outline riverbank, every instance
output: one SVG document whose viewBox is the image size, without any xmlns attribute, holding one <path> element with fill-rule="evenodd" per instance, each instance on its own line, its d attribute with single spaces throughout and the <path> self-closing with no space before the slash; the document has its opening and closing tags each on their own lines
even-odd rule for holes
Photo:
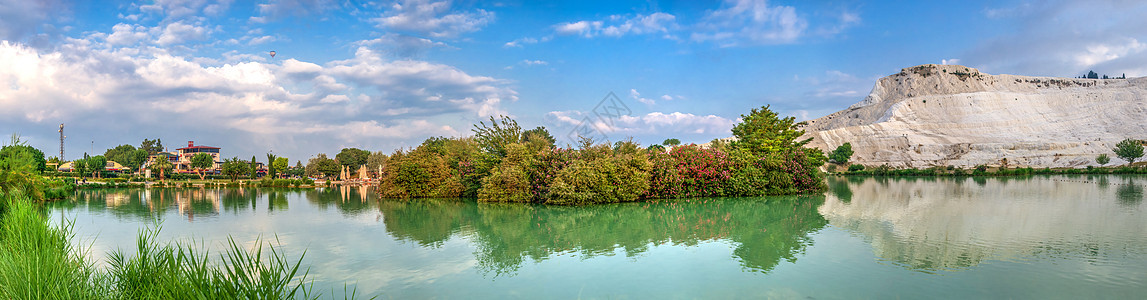
<svg viewBox="0 0 1147 300">
<path fill-rule="evenodd" d="M 829 175 L 852 176 L 951 176 L 955 177 L 966 176 L 1013 176 L 1036 175 L 1073 175 L 1088 174 L 1095 175 L 1118 174 L 1147 174 L 1147 165 L 1140 164 L 1135 166 L 1104 167 L 1068 168 L 1008 168 L 981 166 L 970 169 L 966 169 L 951 167 L 935 167 L 924 169 L 909 168 L 905 169 L 896 169 L 885 166 L 870 168 L 859 165 L 853 165 L 844 171 L 834 172 L 830 169 Z M 861 166 L 861 168 L 854 167 Z"/>
</svg>

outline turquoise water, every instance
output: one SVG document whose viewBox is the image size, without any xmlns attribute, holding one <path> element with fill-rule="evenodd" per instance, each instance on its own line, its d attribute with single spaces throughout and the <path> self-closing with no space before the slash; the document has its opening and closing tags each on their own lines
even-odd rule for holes
<svg viewBox="0 0 1147 300">
<path fill-rule="evenodd" d="M 801 298 L 830 299 L 945 298 L 1141 298 L 1147 295 L 1147 207 L 1143 203 L 1147 177 L 1110 175 L 1007 178 L 831 178 L 825 195 L 751 198 L 714 198 L 575 207 L 493 204 L 453 199 L 415 200 L 378 199 L 366 186 L 319 189 L 178 189 L 82 190 L 74 199 L 50 204 L 54 215 L 75 219 L 76 241 L 98 265 L 109 250 L 132 247 L 138 229 L 161 223 L 163 239 L 195 242 L 205 249 L 222 249 L 228 235 L 251 246 L 256 238 L 275 240 L 294 258 L 306 250 L 304 261 L 319 288 L 331 296 L 341 296 L 344 282 L 358 289 L 358 294 L 400 299 L 421 298 L 612 298 Z"/>
</svg>

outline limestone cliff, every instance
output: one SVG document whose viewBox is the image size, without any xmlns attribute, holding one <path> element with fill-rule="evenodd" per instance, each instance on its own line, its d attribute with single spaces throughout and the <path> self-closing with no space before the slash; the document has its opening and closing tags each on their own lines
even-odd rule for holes
<svg viewBox="0 0 1147 300">
<path fill-rule="evenodd" d="M 827 152 L 846 142 L 851 143 L 854 151 L 853 162 L 868 165 L 887 165 L 897 167 L 908 167 L 997 165 L 1043 167 L 1075 167 L 1095 164 L 1094 159 L 1099 153 L 1109 153 L 1113 164 L 1124 163 L 1111 152 L 1115 144 L 1126 138 L 1147 139 L 1147 77 L 1124 79 L 1084 79 L 984 74 L 973 68 L 954 65 L 934 65 L 929 64 L 904 69 L 900 72 L 880 79 L 867 97 L 847 109 L 810 121 L 803 128 L 813 140 L 810 144 Z"/>
</svg>

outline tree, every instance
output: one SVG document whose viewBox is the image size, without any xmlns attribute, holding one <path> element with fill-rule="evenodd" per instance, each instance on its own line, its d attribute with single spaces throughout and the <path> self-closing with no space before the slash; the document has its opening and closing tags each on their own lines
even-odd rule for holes
<svg viewBox="0 0 1147 300">
<path fill-rule="evenodd" d="M 88 153 L 84 153 L 83 158 L 75 160 L 72 163 L 73 172 L 79 175 L 80 178 L 84 178 L 89 171 L 87 161 L 89 157 Z"/>
<path fill-rule="evenodd" d="M 670 138 L 663 141 L 662 145 L 671 147 L 673 146 L 677 146 L 681 144 L 680 140 L 679 140 L 675 138 Z"/>
<path fill-rule="evenodd" d="M 796 141 L 805 132 L 796 128 L 802 123 L 796 123 L 794 117 L 781 118 L 766 105 L 758 109 L 753 109 L 749 115 L 742 115 L 742 122 L 735 125 L 732 130 L 733 135 L 739 139 L 735 143 L 736 147 L 747 150 L 757 155 L 761 155 L 785 152 L 790 153 L 808 143 L 811 139 Z"/>
<path fill-rule="evenodd" d="M 307 170 L 309 172 L 314 172 L 310 175 L 320 175 L 324 178 L 327 178 L 338 175 L 341 171 L 341 165 L 334 160 L 328 158 L 324 155 L 320 154 L 320 156 L 311 160 L 308 165 Z"/>
<path fill-rule="evenodd" d="M 138 170 L 141 165 L 147 160 L 148 154 L 147 150 L 142 149 L 138 149 L 131 145 L 123 144 L 125 145 L 120 145 L 105 151 L 104 155 L 109 161 L 113 161 L 132 169 L 133 170 Z"/>
<path fill-rule="evenodd" d="M 246 174 L 250 173 L 249 168 L 249 164 L 240 160 L 236 156 L 231 159 L 226 160 L 222 166 L 222 170 L 223 174 L 230 177 L 232 182 L 236 181 L 237 177 Z"/>
<path fill-rule="evenodd" d="M 1086 78 L 1091 79 L 1098 79 L 1099 77 L 1097 73 L 1093 71 L 1089 71 L 1086 77 Z"/>
<path fill-rule="evenodd" d="M 829 159 L 838 164 L 846 164 L 853 154 L 854 153 L 852 149 L 851 144 L 846 142 L 838 147 L 833 151 L 829 155 Z"/>
<path fill-rule="evenodd" d="M 38 173 L 42 172 L 46 170 L 46 160 L 43 152 L 33 147 L 26 145 L 19 141 L 19 137 L 17 136 L 13 139 L 13 144 L 4 146 L 0 150 L 0 157 L 15 157 L 19 156 L 24 157 L 21 159 L 28 159 L 35 172 Z"/>
<path fill-rule="evenodd" d="M 277 157 L 272 164 L 273 165 L 273 169 L 280 173 L 286 173 L 287 169 L 289 165 L 289 159 L 285 157 Z"/>
<path fill-rule="evenodd" d="M 250 166 L 248 170 L 250 173 L 249 175 L 251 179 L 255 179 L 257 176 L 257 165 L 256 158 L 257 157 L 253 156 L 249 162 Z"/>
<path fill-rule="evenodd" d="M 212 155 L 205 153 L 199 153 L 191 157 L 191 162 L 190 166 L 195 169 L 199 173 L 201 180 L 205 179 L 205 170 L 209 168 L 213 168 L 215 163 L 214 157 Z"/>
<path fill-rule="evenodd" d="M 150 166 L 152 173 L 157 174 L 161 182 L 164 182 L 166 175 L 171 173 L 173 167 L 166 155 L 155 156 L 155 159 Z"/>
<path fill-rule="evenodd" d="M 491 117 L 490 118 L 491 123 L 488 127 L 483 121 L 473 127 L 472 131 L 475 133 L 475 139 L 481 149 L 485 152 L 494 156 L 499 160 L 506 156 L 506 145 L 521 142 L 522 131 L 518 123 L 507 116 L 501 116 L 500 122 Z"/>
<path fill-rule="evenodd" d="M 11 144 L 3 146 L 6 151 L 0 150 L 5 155 L 0 155 L 0 194 L 7 194 L 14 190 L 22 191 L 26 195 L 36 200 L 43 200 L 42 181 L 36 170 L 38 163 L 33 153 L 20 146 L 27 146 L 20 139 L 19 134 L 13 134 Z"/>
<path fill-rule="evenodd" d="M 153 155 L 160 152 L 164 151 L 162 143 L 160 139 L 151 140 L 145 139 L 141 144 L 140 149 L 147 151 L 148 155 Z"/>
<path fill-rule="evenodd" d="M 1107 154 L 1101 154 L 1096 157 L 1096 162 L 1101 166 L 1102 166 L 1110 162 L 1110 159 Z"/>
<path fill-rule="evenodd" d="M 380 167 L 384 167 L 388 157 L 386 154 L 381 151 L 376 151 L 378 152 L 374 152 L 368 157 L 366 165 L 368 172 L 370 172 L 376 176 L 380 176 L 382 174 L 378 174 Z"/>
<path fill-rule="evenodd" d="M 1129 165 L 1134 163 L 1135 160 L 1143 156 L 1143 147 L 1140 141 L 1135 140 L 1128 138 L 1117 144 L 1113 150 L 1117 156 L 1129 162 Z"/>
<path fill-rule="evenodd" d="M 99 174 L 106 168 L 107 160 L 104 156 L 98 155 L 87 158 L 85 164 L 88 170 L 93 173 L 93 177 L 100 178 Z"/>
<path fill-rule="evenodd" d="M 267 176 L 270 176 L 270 178 L 275 178 L 273 174 L 276 174 L 273 164 L 276 158 L 276 156 L 268 152 L 267 157 L 267 161 L 266 165 L 267 171 Z"/>
<path fill-rule="evenodd" d="M 344 148 L 337 154 L 335 159 L 340 165 L 348 167 L 352 170 L 356 169 L 360 166 L 366 164 L 367 160 L 370 155 L 369 151 L 353 148 Z"/>
<path fill-rule="evenodd" d="M 533 129 L 527 130 L 522 132 L 522 142 L 528 145 L 530 145 L 529 148 L 542 148 L 546 149 L 555 147 L 556 140 L 548 131 L 544 126 L 540 126 Z"/>
</svg>

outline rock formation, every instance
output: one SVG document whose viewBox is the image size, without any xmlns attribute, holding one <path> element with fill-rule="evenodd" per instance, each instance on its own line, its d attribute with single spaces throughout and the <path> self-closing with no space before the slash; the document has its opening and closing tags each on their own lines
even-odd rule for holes
<svg viewBox="0 0 1147 300">
<path fill-rule="evenodd" d="M 1034 167 L 1076 167 L 1096 164 L 1094 158 L 1103 152 L 1112 157 L 1112 164 L 1127 163 L 1115 157 L 1111 149 L 1124 138 L 1147 139 L 1147 77 L 1124 79 L 1085 79 L 983 74 L 976 69 L 962 66 L 929 64 L 903 69 L 899 73 L 879 79 L 867 97 L 847 109 L 810 121 L 803 128 L 813 141 L 808 145 L 829 152 L 845 142 L 851 143 L 854 154 L 851 162 L 869 165 L 924 168 L 934 166 L 972 167 L 976 165 Z"/>
</svg>

